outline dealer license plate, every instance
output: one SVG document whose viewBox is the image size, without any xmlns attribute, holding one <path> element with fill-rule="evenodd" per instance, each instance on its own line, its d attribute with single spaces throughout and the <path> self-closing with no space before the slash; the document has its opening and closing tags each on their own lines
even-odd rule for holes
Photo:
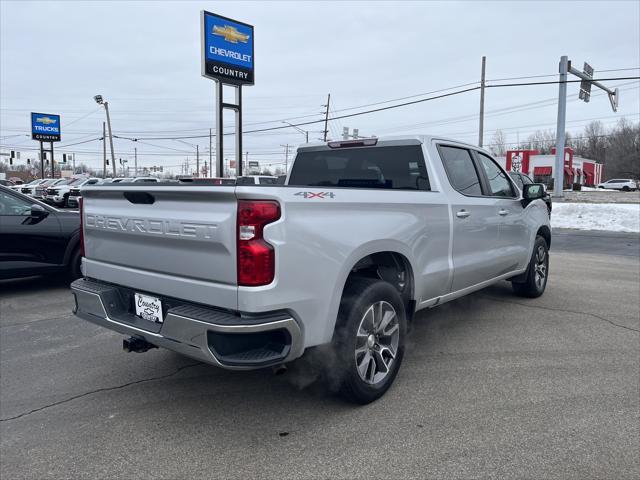
<svg viewBox="0 0 640 480">
<path fill-rule="evenodd" d="M 143 319 L 154 322 L 162 323 L 163 319 L 162 314 L 162 306 L 159 298 L 149 296 L 137 293 L 135 293 L 135 307 L 136 315 Z"/>
</svg>

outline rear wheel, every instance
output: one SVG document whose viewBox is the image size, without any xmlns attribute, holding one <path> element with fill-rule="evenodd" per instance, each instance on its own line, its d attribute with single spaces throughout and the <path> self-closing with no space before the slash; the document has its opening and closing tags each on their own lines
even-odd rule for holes
<svg viewBox="0 0 640 480">
<path fill-rule="evenodd" d="M 541 236 L 537 236 L 525 279 L 523 282 L 512 282 L 512 286 L 514 291 L 517 295 L 532 298 L 540 297 L 544 292 L 547 283 L 549 270 L 549 264 L 548 247 L 545 239 Z"/>
<path fill-rule="evenodd" d="M 346 288 L 341 303 L 334 340 L 334 346 L 338 359 L 339 389 L 342 396 L 353 402 L 361 404 L 369 403 L 380 397 L 389 389 L 397 374 L 403 358 L 406 332 L 406 317 L 404 304 L 397 290 L 389 283 L 375 279 L 363 278 L 352 280 Z"/>
<path fill-rule="evenodd" d="M 78 247 L 72 254 L 68 269 L 69 277 L 73 280 L 82 277 L 81 266 L 81 259 L 80 250 Z"/>
<path fill-rule="evenodd" d="M 630 191 L 630 188 L 628 186 L 624 186 L 622 189 L 623 191 L 628 192 Z"/>
</svg>

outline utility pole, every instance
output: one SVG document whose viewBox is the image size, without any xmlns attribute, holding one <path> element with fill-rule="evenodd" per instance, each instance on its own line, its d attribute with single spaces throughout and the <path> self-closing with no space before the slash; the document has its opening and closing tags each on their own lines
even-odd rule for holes
<svg viewBox="0 0 640 480">
<path fill-rule="evenodd" d="M 106 167 L 107 163 L 106 150 L 106 124 L 107 123 L 103 122 L 103 135 L 102 139 L 103 143 L 103 178 L 106 178 Z"/>
<path fill-rule="evenodd" d="M 485 84 L 485 74 L 486 60 L 486 56 L 483 56 L 482 59 L 481 78 L 480 99 L 480 106 L 479 129 L 479 139 L 478 143 L 479 147 L 483 147 L 483 139 L 484 117 L 484 106 Z"/>
<path fill-rule="evenodd" d="M 556 142 L 556 154 L 554 166 L 554 192 L 553 197 L 561 200 L 563 198 L 565 155 L 565 141 L 566 107 L 567 82 L 568 74 L 570 73 L 582 79 L 579 95 L 580 99 L 589 103 L 591 85 L 594 85 L 608 93 L 609 98 L 613 111 L 616 112 L 619 100 L 619 92 L 618 88 L 613 90 L 605 86 L 597 81 L 593 81 L 593 68 L 585 62 L 584 67 L 584 71 L 582 72 L 571 66 L 568 56 L 562 56 L 560 60 L 559 69 L 559 89 L 557 123 Z"/>
<path fill-rule="evenodd" d="M 288 170 L 288 158 L 289 148 L 289 144 L 283 145 L 281 144 L 282 147 L 285 147 L 285 172 L 289 171 Z"/>
<path fill-rule="evenodd" d="M 248 170 L 249 166 L 248 168 L 249 162 L 248 164 L 249 160 L 249 152 L 247 152 L 249 151 L 245 152 L 245 164 Z"/>
<path fill-rule="evenodd" d="M 208 173 L 209 177 L 213 177 L 212 162 L 212 130 L 210 127 L 209 132 L 209 171 Z"/>
<path fill-rule="evenodd" d="M 559 69 L 559 88 L 558 107 L 557 120 L 556 143 L 556 156 L 554 166 L 554 197 L 559 198 L 563 198 L 564 168 L 565 134 L 566 112 L 566 99 L 568 70 L 569 66 L 568 56 L 562 56 L 560 60 Z"/>
<path fill-rule="evenodd" d="M 199 145 L 196 145 L 196 177 L 198 177 L 200 176 L 199 163 Z"/>
<path fill-rule="evenodd" d="M 327 131 L 328 125 L 328 118 L 330 102 L 330 94 L 329 92 L 326 107 L 325 115 L 324 130 L 324 137 L 323 137 L 325 142 L 327 141 L 327 137 L 328 129 Z"/>
<path fill-rule="evenodd" d="M 137 157 L 137 147 L 134 147 L 134 176 L 136 177 L 138 176 Z"/>
</svg>

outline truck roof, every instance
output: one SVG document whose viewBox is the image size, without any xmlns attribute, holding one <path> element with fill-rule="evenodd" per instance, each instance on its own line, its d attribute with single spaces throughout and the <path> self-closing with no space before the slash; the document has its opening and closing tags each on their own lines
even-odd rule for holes
<svg viewBox="0 0 640 480">
<path fill-rule="evenodd" d="M 486 150 L 481 147 L 441 135 L 415 134 L 417 135 L 409 135 L 387 136 L 363 138 L 355 140 L 331 140 L 327 142 L 316 142 L 300 145 L 297 151 L 314 150 L 329 148 L 329 143 L 349 142 L 353 142 L 377 139 L 375 146 L 388 146 L 413 145 L 425 143 L 429 143 L 433 140 L 437 140 L 461 144 L 476 149 Z M 362 146 L 367 148 L 367 145 Z"/>
</svg>

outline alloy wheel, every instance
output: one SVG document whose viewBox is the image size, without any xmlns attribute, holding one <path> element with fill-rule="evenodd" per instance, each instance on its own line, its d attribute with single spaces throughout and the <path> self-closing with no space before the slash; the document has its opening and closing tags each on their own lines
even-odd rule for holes
<svg viewBox="0 0 640 480">
<path fill-rule="evenodd" d="M 361 379 L 370 385 L 374 385 L 383 381 L 391 371 L 398 351 L 400 328 L 398 316 L 396 310 L 389 302 L 379 301 L 370 306 L 363 315 L 359 325 L 356 337 L 355 360 L 358 373 Z"/>
</svg>

